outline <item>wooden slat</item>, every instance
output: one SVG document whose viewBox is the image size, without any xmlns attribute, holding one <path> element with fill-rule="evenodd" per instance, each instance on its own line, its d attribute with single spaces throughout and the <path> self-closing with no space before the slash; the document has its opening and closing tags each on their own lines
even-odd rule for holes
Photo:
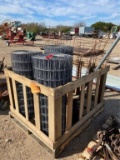
<svg viewBox="0 0 120 160">
<path fill-rule="evenodd" d="M 10 106 L 10 110 L 13 111 L 14 110 L 14 106 L 13 95 L 11 86 L 10 79 L 9 77 L 6 77 L 7 85 L 8 92 L 9 94 Z"/>
<path fill-rule="evenodd" d="M 30 85 L 33 81 L 37 86 L 39 86 L 41 90 L 41 94 L 42 93 L 47 96 L 54 96 L 56 98 L 62 97 L 61 96 L 66 94 L 72 90 L 73 90 L 79 87 L 79 86 L 85 84 L 83 83 L 87 83 L 95 78 L 96 78 L 105 73 L 109 70 L 109 66 L 108 66 L 103 69 L 101 69 L 88 75 L 77 80 L 73 82 L 68 83 L 65 85 L 61 87 L 58 87 L 55 89 L 50 88 L 40 84 L 36 82 L 24 77 L 25 76 L 21 76 L 13 72 L 6 69 L 5 68 L 5 72 L 6 76 L 8 76 L 17 81 L 21 83 L 25 84 L 25 85 L 30 87 Z"/>
<path fill-rule="evenodd" d="M 93 118 L 102 112 L 103 112 L 103 108 L 99 108 L 101 109 L 97 110 L 95 114 L 94 113 L 94 117 L 90 117 L 86 122 L 79 127 L 78 128 L 74 133 L 69 136 L 69 138 L 64 141 L 60 146 L 60 147 L 57 148 L 59 149 L 56 149 L 55 155 L 57 155 L 61 153 L 61 152 L 70 141 L 77 136 L 82 132 L 85 130 L 83 129 L 86 129 L 89 124 L 90 126 L 90 124 L 93 120 Z"/>
<path fill-rule="evenodd" d="M 26 119 L 29 120 L 28 105 L 27 98 L 27 94 L 26 87 L 23 83 L 23 91 L 24 101 L 25 111 Z"/>
<path fill-rule="evenodd" d="M 39 97 L 40 95 L 36 93 L 34 95 L 33 93 L 34 101 L 34 106 L 35 120 L 35 124 L 37 129 L 40 130 L 41 128 L 41 121 L 40 112 L 40 108 Z"/>
<path fill-rule="evenodd" d="M 48 122 L 49 132 L 49 136 L 50 140 L 52 140 L 54 142 L 61 136 L 62 132 L 62 97 L 58 99 L 55 100 L 53 97 L 48 97 Z"/>
<path fill-rule="evenodd" d="M 72 120 L 73 106 L 73 91 L 72 91 L 68 93 L 67 98 L 66 112 L 66 131 L 69 130 L 72 126 Z"/>
<path fill-rule="evenodd" d="M 19 82 L 29 87 L 30 87 L 30 84 L 34 82 L 36 85 L 40 87 L 41 93 L 47 96 L 53 96 L 54 94 L 54 89 L 53 89 L 49 87 L 43 86 L 45 85 L 40 84 L 37 82 L 29 79 L 23 76 L 17 74 L 12 71 L 5 69 L 4 71 L 6 76 L 7 76 L 17 81 L 18 82 Z"/>
<path fill-rule="evenodd" d="M 10 116 L 11 115 L 17 120 L 24 126 L 29 130 L 37 137 L 45 143 L 48 147 L 52 149 L 53 147 L 53 142 L 41 131 L 37 129 L 35 125 L 34 125 L 24 117 L 15 110 L 13 111 L 15 112 L 10 112 Z"/>
<path fill-rule="evenodd" d="M 18 98 L 16 86 L 16 82 L 13 78 L 12 80 L 12 84 L 13 90 L 13 96 L 14 98 L 16 111 L 19 112 L 19 109 Z"/>
<path fill-rule="evenodd" d="M 90 74 L 75 81 L 67 83 L 66 85 L 58 87 L 54 89 L 54 94 L 55 98 L 57 98 L 61 97 L 61 96 L 66 94 L 72 90 L 74 90 L 82 85 L 91 81 L 95 78 L 96 78 L 104 74 L 109 70 L 109 66 L 106 67 L 106 68 L 98 70 L 99 71 L 93 72 Z"/>
<path fill-rule="evenodd" d="M 106 73 L 102 75 L 100 79 L 99 92 L 98 99 L 98 103 L 100 103 L 103 99 L 105 89 L 105 85 L 106 81 L 107 73 Z"/>
<path fill-rule="evenodd" d="M 57 140 L 58 141 L 54 143 L 54 149 L 58 148 L 58 147 L 64 143 L 69 137 L 79 129 L 80 129 L 81 126 L 87 121 L 88 121 L 88 119 L 92 117 L 93 118 L 95 113 L 99 111 L 99 109 L 100 111 L 102 107 L 103 109 L 104 102 L 101 102 L 97 107 L 92 110 L 79 121 L 73 126 L 72 127 L 72 128 L 63 135 Z"/>
<path fill-rule="evenodd" d="M 92 91 L 92 87 L 93 81 L 90 81 L 88 84 L 87 97 L 87 113 L 89 113 L 90 112 L 91 102 Z"/>
<path fill-rule="evenodd" d="M 95 93 L 95 97 L 94 102 L 94 107 L 96 107 L 98 103 L 98 99 L 99 87 L 100 81 L 100 77 L 97 78 Z"/>
<path fill-rule="evenodd" d="M 82 119 L 83 115 L 84 102 L 85 90 L 85 84 L 81 86 L 81 90 L 80 99 L 80 104 L 79 115 L 79 119 Z"/>
<path fill-rule="evenodd" d="M 89 120 L 84 123 L 84 124 L 77 128 L 79 129 L 75 130 L 77 131 L 75 132 L 69 136 L 69 138 L 64 141 L 56 150 L 55 148 L 55 154 L 56 156 L 60 154 L 68 143 L 74 138 L 77 136 L 86 129 L 89 124 L 90 126 L 90 124 L 92 120 L 92 118 L 89 119 Z M 77 160 L 79 160 L 78 158 Z M 57 144 L 56 143 L 56 145 L 57 145 Z M 75 160 L 76 160 L 76 159 L 75 158 Z M 83 159 L 82 158 L 82 160 L 83 160 Z"/>
<path fill-rule="evenodd" d="M 12 120 L 15 124 L 16 125 L 23 131 L 26 133 L 26 131 L 29 135 L 29 136 L 33 142 L 34 139 L 35 142 L 41 146 L 54 157 L 55 157 L 55 151 L 49 148 L 44 142 L 45 141 L 40 140 L 37 136 L 36 138 L 36 135 L 32 134 L 32 132 L 30 131 L 21 123 L 15 118 L 12 118 Z M 31 133 L 28 133 L 29 131 Z M 10 116 L 12 116 L 11 114 Z"/>
</svg>

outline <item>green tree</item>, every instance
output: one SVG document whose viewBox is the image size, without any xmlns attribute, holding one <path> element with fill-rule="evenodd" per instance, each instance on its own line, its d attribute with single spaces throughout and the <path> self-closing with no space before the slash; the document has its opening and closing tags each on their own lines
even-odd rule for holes
<svg viewBox="0 0 120 160">
<path fill-rule="evenodd" d="M 40 32 L 45 30 L 46 29 L 45 24 L 41 23 L 35 23 L 34 22 L 30 23 L 24 24 L 24 28 L 28 31 L 26 32 L 35 32 L 33 33 L 38 34 Z"/>
<path fill-rule="evenodd" d="M 91 25 L 93 27 L 97 30 L 101 30 L 106 32 L 110 32 L 112 27 L 115 25 L 116 24 L 114 24 L 110 22 L 108 23 L 109 22 L 104 22 L 98 21 L 100 22 L 97 22 Z"/>
</svg>

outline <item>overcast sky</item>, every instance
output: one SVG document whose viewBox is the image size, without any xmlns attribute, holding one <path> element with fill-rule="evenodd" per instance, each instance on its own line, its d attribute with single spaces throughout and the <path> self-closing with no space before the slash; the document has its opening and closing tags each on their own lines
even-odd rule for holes
<svg viewBox="0 0 120 160">
<path fill-rule="evenodd" d="M 98 21 L 111 22 L 115 24 L 120 25 L 120 0 L 0 0 L 0 23 L 1 23 L 5 20 L 15 20 L 23 22 L 21 23 L 34 22 L 45 22 L 46 27 L 47 26 L 55 26 L 60 24 L 67 25 L 73 25 L 78 22 L 83 22 L 88 26 Z"/>
</svg>

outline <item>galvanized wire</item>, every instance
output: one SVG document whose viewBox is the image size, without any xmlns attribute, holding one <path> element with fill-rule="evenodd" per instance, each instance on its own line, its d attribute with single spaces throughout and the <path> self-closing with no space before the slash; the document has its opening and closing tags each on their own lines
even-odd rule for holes
<svg viewBox="0 0 120 160">
<path fill-rule="evenodd" d="M 49 53 L 47 54 L 37 56 L 33 56 L 32 58 L 34 74 L 34 79 L 40 83 L 46 86 L 52 87 L 53 88 L 63 85 L 72 80 L 72 56 L 65 54 L 53 53 L 55 54 L 51 55 Z M 48 135 L 49 134 L 48 131 L 48 100 L 47 96 L 40 94 L 40 98 L 41 120 L 41 128 L 44 133 Z M 66 125 L 66 96 L 63 96 L 62 101 L 62 133 L 64 133 Z M 50 59 L 49 57 L 50 55 Z"/>
<path fill-rule="evenodd" d="M 33 76 L 33 72 L 31 58 L 34 55 L 40 54 L 39 52 L 35 52 L 26 50 L 18 50 L 13 52 L 12 52 L 11 56 L 12 66 L 13 71 L 18 74 L 26 77 L 30 79 L 31 79 L 35 78 Z M 25 113 L 24 99 L 23 94 L 23 85 L 17 82 L 16 83 L 18 99 L 19 106 L 20 112 L 23 116 L 26 116 Z M 31 92 L 30 88 L 27 87 L 26 90 L 27 94 L 27 98 L 28 108 L 29 118 L 33 118 L 34 116 L 34 109 L 33 100 L 33 96 Z"/>
<path fill-rule="evenodd" d="M 44 48 L 45 53 L 61 53 L 66 54 L 73 55 L 73 47 L 71 46 L 57 45 L 46 45 Z"/>
</svg>

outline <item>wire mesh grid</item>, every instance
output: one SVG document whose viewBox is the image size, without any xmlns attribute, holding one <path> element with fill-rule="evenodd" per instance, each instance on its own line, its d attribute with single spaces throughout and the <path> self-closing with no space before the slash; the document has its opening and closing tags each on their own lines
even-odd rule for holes
<svg viewBox="0 0 120 160">
<path fill-rule="evenodd" d="M 78 53 L 83 55 L 84 56 L 92 56 L 90 55 L 94 56 L 98 56 L 102 54 L 104 54 L 104 50 L 106 46 L 110 39 L 106 37 L 101 39 L 91 38 L 87 39 L 89 38 L 78 37 L 75 37 L 73 40 L 73 44 L 72 44 L 74 48 L 74 53 L 77 54 L 75 53 L 79 54 Z"/>
<path fill-rule="evenodd" d="M 38 52 L 36 52 L 24 50 L 18 50 L 13 52 L 12 52 L 11 56 L 12 66 L 13 71 L 18 74 L 26 77 L 30 79 L 33 79 L 34 78 L 33 73 L 31 58 L 34 55 L 41 54 Z M 24 116 L 26 116 L 25 113 L 24 101 L 23 92 L 23 85 L 17 82 L 16 84 L 17 90 L 18 100 L 20 111 L 20 113 Z M 29 117 L 30 119 L 34 117 L 34 109 L 33 100 L 33 96 L 29 87 L 26 88 L 27 96 L 28 109 Z"/>
<path fill-rule="evenodd" d="M 45 45 L 64 45 L 65 43 L 65 41 L 60 39 L 45 39 Z"/>
<path fill-rule="evenodd" d="M 32 59 L 34 72 L 34 76 L 35 80 L 44 85 L 47 86 L 54 88 L 59 86 L 62 85 L 63 85 L 72 80 L 72 56 L 65 54 L 57 54 L 55 53 L 53 54 L 51 59 L 48 59 L 49 54 L 50 53 L 39 56 L 33 56 Z M 40 94 L 41 120 L 41 129 L 44 133 L 48 135 L 48 100 L 47 96 Z M 66 125 L 66 96 L 63 96 L 62 99 L 62 133 L 64 133 Z"/>
<path fill-rule="evenodd" d="M 66 54 L 73 55 L 73 47 L 71 46 L 57 45 L 47 45 L 44 47 L 45 53 L 62 53 Z"/>
</svg>

